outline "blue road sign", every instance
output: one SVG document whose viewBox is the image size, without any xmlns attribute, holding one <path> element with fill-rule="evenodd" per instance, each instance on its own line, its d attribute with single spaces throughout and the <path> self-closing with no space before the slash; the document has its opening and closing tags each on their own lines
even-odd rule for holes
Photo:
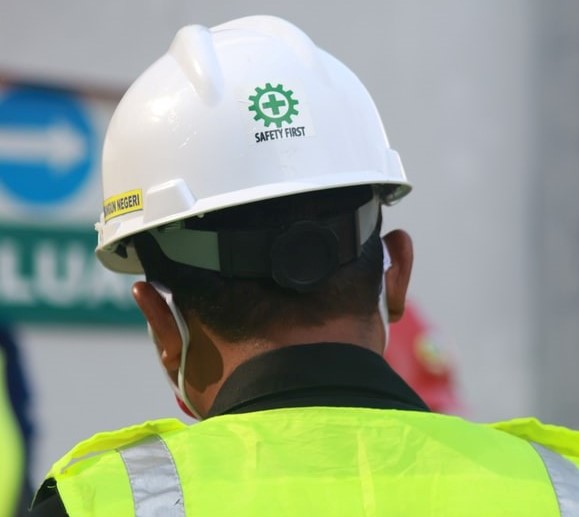
<svg viewBox="0 0 579 517">
<path fill-rule="evenodd" d="M 0 186 L 21 202 L 37 205 L 49 205 L 58 203 L 75 194 L 89 176 L 95 160 L 96 136 L 89 118 L 84 108 L 77 98 L 71 93 L 39 87 L 19 87 L 8 91 L 0 96 Z"/>
</svg>

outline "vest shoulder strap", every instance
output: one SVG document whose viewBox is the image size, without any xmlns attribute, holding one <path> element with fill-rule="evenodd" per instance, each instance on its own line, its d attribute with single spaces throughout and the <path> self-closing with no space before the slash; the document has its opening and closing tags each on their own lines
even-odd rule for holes
<svg viewBox="0 0 579 517">
<path fill-rule="evenodd" d="M 562 455 L 574 463 L 579 467 L 579 431 L 573 430 L 565 427 L 543 423 L 535 418 L 519 418 L 511 420 L 498 422 L 489 425 L 492 427 L 523 439 L 527 441 L 539 444 L 546 448 Z"/>
<path fill-rule="evenodd" d="M 494 428 L 519 437 L 529 442 L 541 458 L 548 473 L 556 495 L 561 516 L 568 517 L 579 515 L 579 432 L 560 426 L 545 424 L 534 418 L 521 418 L 508 421 L 491 424 Z"/>
<path fill-rule="evenodd" d="M 177 419 L 170 418 L 144 422 L 144 423 L 127 427 L 119 430 L 102 432 L 96 434 L 90 438 L 79 443 L 56 462 L 54 463 L 47 476 L 48 477 L 55 477 L 64 472 L 68 466 L 81 460 L 86 457 L 100 454 L 105 452 L 124 447 L 152 436 L 161 434 L 167 432 L 185 428 L 187 425 Z"/>
</svg>

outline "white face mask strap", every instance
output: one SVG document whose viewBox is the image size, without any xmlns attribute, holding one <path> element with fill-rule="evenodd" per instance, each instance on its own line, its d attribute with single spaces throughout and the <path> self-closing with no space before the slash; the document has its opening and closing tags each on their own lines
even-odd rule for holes
<svg viewBox="0 0 579 517">
<path fill-rule="evenodd" d="M 382 238 L 381 241 L 383 252 L 383 265 L 382 286 L 379 298 L 379 309 L 385 333 L 385 349 L 388 345 L 389 331 L 389 322 L 387 300 L 387 291 L 385 279 L 386 273 L 391 266 L 391 259 L 387 248 Z"/>
<path fill-rule="evenodd" d="M 162 297 L 163 297 L 173 316 L 178 328 L 181 340 L 181 355 L 178 373 L 178 395 L 195 418 L 201 419 L 199 413 L 189 399 L 185 387 L 185 371 L 190 338 L 188 327 L 181 312 L 174 302 L 172 292 L 165 286 L 158 282 L 149 282 Z"/>
</svg>

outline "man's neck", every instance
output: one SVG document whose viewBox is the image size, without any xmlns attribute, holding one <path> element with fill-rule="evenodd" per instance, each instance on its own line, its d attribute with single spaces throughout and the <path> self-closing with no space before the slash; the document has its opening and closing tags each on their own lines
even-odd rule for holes
<svg viewBox="0 0 579 517">
<path fill-rule="evenodd" d="M 380 315 L 377 310 L 372 316 L 365 318 L 350 316 L 330 320 L 322 325 L 309 327 L 298 327 L 282 324 L 270 329 L 264 337 L 235 342 L 231 342 L 223 339 L 210 330 L 203 326 L 203 331 L 214 352 L 203 357 L 203 368 L 208 368 L 207 360 L 212 357 L 218 360 L 219 378 L 210 383 L 197 387 L 198 394 L 201 395 L 197 404 L 205 413 L 211 405 L 215 396 L 223 383 L 241 364 L 265 352 L 295 345 L 322 343 L 342 343 L 358 346 L 381 355 L 383 354 L 385 343 L 385 334 Z"/>
</svg>

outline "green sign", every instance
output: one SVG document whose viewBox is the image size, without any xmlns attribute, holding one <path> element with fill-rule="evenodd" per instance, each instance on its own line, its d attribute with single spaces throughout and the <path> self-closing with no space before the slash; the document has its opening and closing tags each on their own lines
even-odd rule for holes
<svg viewBox="0 0 579 517">
<path fill-rule="evenodd" d="M 284 89 L 283 85 L 279 84 L 274 88 L 271 83 L 267 83 L 264 88 L 256 87 L 255 94 L 248 98 L 253 103 L 248 106 L 249 111 L 254 111 L 254 120 L 262 120 L 264 124 L 268 127 L 273 123 L 277 128 L 281 128 L 283 123 L 292 124 L 292 117 L 299 113 L 295 106 L 300 102 L 292 97 L 293 91 Z"/>
<path fill-rule="evenodd" d="M 62 228 L 44 228 L 36 226 L 0 225 L 0 318 L 14 322 L 103 324 L 101 323 L 143 324 L 143 320 L 132 298 L 131 285 L 138 277 L 113 273 L 105 269 L 95 258 L 96 233 L 90 229 Z"/>
</svg>

